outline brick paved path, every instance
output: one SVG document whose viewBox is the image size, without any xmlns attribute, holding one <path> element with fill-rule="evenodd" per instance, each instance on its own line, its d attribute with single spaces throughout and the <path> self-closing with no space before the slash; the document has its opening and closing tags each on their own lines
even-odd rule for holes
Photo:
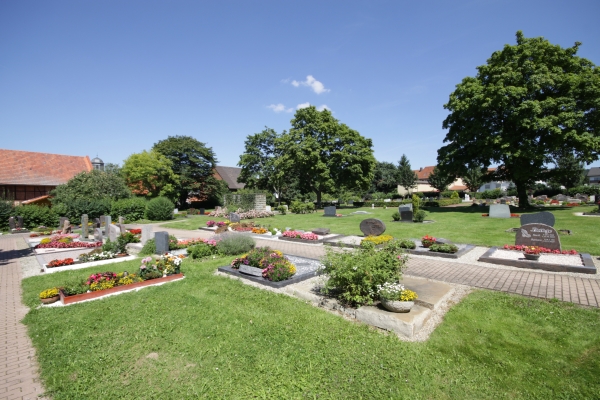
<svg viewBox="0 0 600 400">
<path fill-rule="evenodd" d="M 27 314 L 27 309 L 21 302 L 21 268 L 18 261 L 19 257 L 29 255 L 29 250 L 18 250 L 17 241 L 24 240 L 16 235 L 1 235 L 0 240 L 0 338 L 0 400 L 9 399 L 36 399 L 44 391 L 39 381 L 35 356 L 35 351 L 27 334 L 26 327 L 19 321 Z"/>
</svg>

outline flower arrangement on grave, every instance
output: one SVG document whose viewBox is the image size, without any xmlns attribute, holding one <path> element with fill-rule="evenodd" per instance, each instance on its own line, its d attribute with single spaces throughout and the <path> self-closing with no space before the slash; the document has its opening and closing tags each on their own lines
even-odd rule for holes
<svg viewBox="0 0 600 400">
<path fill-rule="evenodd" d="M 539 254 L 541 253 L 550 254 L 577 255 L 578 253 L 575 249 L 567 250 L 562 250 L 545 248 L 540 246 L 536 246 L 514 245 L 504 245 L 502 249 L 509 250 L 513 250 L 517 251 L 526 252 L 527 247 L 535 247 L 540 251 L 537 253 L 529 253 L 532 254 Z"/>
<path fill-rule="evenodd" d="M 519 218 L 520 216 L 520 214 L 512 213 L 510 215 L 511 218 Z"/>
<path fill-rule="evenodd" d="M 116 257 L 116 253 L 109 251 L 101 251 L 100 249 L 96 249 L 89 253 L 85 254 L 81 254 L 79 257 L 79 261 L 82 262 L 88 262 L 104 260 L 111 259 Z"/>
<path fill-rule="evenodd" d="M 489 217 L 489 214 L 485 213 L 487 214 L 482 214 L 482 217 Z"/>
<path fill-rule="evenodd" d="M 558 200 L 554 199 L 553 198 L 550 202 L 551 205 L 558 205 L 561 203 Z"/>
<path fill-rule="evenodd" d="M 343 214 L 335 214 L 335 217 L 343 217 Z"/>
<path fill-rule="evenodd" d="M 291 277 L 296 273 L 296 267 L 284 256 L 282 252 L 266 247 L 257 247 L 246 254 L 233 260 L 230 267 L 237 269 L 242 265 L 246 265 L 252 267 L 262 269 L 262 277 L 275 282 L 289 279 Z"/>
<path fill-rule="evenodd" d="M 254 227 L 254 223 L 252 222 L 245 222 L 239 223 L 230 223 L 229 226 L 232 230 L 239 232 L 250 232 L 252 231 Z"/>
<path fill-rule="evenodd" d="M 216 225 L 216 221 L 212 220 L 210 220 L 206 222 L 207 227 L 214 227 Z"/>
<path fill-rule="evenodd" d="M 252 229 L 252 233 L 257 234 L 265 234 L 269 231 L 266 229 L 261 227 L 259 228 L 255 227 L 253 228 Z"/>
<path fill-rule="evenodd" d="M 180 266 L 182 261 L 183 255 L 177 256 L 170 253 L 167 253 L 155 259 L 151 257 L 147 257 L 141 260 L 142 264 L 140 267 L 140 276 L 145 280 L 152 279 L 168 275 L 180 273 Z"/>
<path fill-rule="evenodd" d="M 42 299 L 46 299 L 54 297 L 59 295 L 59 289 L 57 288 L 51 288 L 43 291 L 39 294 L 39 298 Z"/>
<path fill-rule="evenodd" d="M 75 261 L 71 258 L 67 258 L 65 259 L 57 259 L 50 261 L 47 265 L 47 267 L 51 268 L 64 266 L 73 265 Z"/>
<path fill-rule="evenodd" d="M 452 244 L 434 243 L 436 244 L 432 244 L 429 248 L 429 251 L 435 252 L 446 253 L 452 254 L 458 252 L 458 248 L 456 245 Z"/>
<path fill-rule="evenodd" d="M 129 232 L 134 235 L 140 235 L 141 233 L 141 229 L 130 229 Z"/>
<path fill-rule="evenodd" d="M 190 242 L 187 248 L 187 252 L 193 259 L 204 258 L 209 256 L 218 254 L 218 249 L 217 245 L 220 240 L 208 239 L 194 239 L 188 242 Z"/>
<path fill-rule="evenodd" d="M 421 242 L 423 246 L 424 247 L 429 248 L 431 245 L 436 243 L 436 238 L 429 235 L 426 235 L 421 238 Z"/>
<path fill-rule="evenodd" d="M 103 243 L 99 241 L 97 242 L 80 242 L 62 243 L 57 241 L 53 242 L 49 242 L 43 243 L 45 239 L 43 239 L 41 243 L 35 246 L 36 249 L 41 248 L 83 248 L 100 247 Z"/>
<path fill-rule="evenodd" d="M 373 244 L 378 245 L 386 243 L 394 239 L 391 235 L 384 235 L 374 236 L 370 235 L 363 239 L 362 239 L 361 243 L 365 241 L 375 243 Z"/>
<path fill-rule="evenodd" d="M 542 254 L 542 248 L 538 246 L 525 246 L 523 250 L 524 253 L 526 254 L 539 255 L 541 252 Z"/>
<path fill-rule="evenodd" d="M 386 282 L 382 285 L 377 285 L 378 293 L 381 299 L 392 301 L 413 301 L 418 298 L 417 293 L 411 290 L 407 289 L 401 284 L 397 282 Z"/>
<path fill-rule="evenodd" d="M 283 237 L 294 238 L 308 240 L 318 240 L 318 235 L 315 234 L 311 232 L 300 232 L 296 231 L 291 230 L 287 231 L 284 231 L 282 234 Z"/>
<path fill-rule="evenodd" d="M 231 221 L 227 220 L 225 221 L 220 221 L 216 223 L 217 228 L 218 227 L 221 227 L 228 226 L 230 222 Z"/>
<path fill-rule="evenodd" d="M 570 207 L 574 207 L 581 206 L 581 204 L 579 203 L 567 203 L 566 206 Z"/>
</svg>

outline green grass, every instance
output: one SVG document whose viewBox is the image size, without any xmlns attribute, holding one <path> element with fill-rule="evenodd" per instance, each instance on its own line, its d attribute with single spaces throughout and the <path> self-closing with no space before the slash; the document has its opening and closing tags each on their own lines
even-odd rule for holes
<svg viewBox="0 0 600 400">
<path fill-rule="evenodd" d="M 37 351 L 43 383 L 53 399 L 171 399 L 194 398 L 241 399 L 250 398 L 288 399 L 496 399 L 500 398 L 543 399 L 597 398 L 600 391 L 600 309 L 589 309 L 555 301 L 544 301 L 490 291 L 476 291 L 449 311 L 444 321 L 426 343 L 406 343 L 361 324 L 354 323 L 293 298 L 248 286 L 228 278 L 212 275 L 216 267 L 228 263 L 230 258 L 201 263 L 186 258 L 181 268 L 187 275 L 184 280 L 100 300 L 59 308 L 32 309 L 24 320 Z M 94 271 L 136 269 L 138 261 L 23 279 L 24 302 L 31 307 L 36 306 L 38 292 L 76 276 L 86 277 Z M 146 358 L 150 353 L 158 353 L 158 359 Z"/>
<path fill-rule="evenodd" d="M 393 222 L 392 215 L 398 208 L 389 208 L 385 210 L 381 208 L 372 209 L 368 208 L 357 209 L 351 208 L 338 210 L 345 217 L 324 217 L 322 211 L 311 214 L 290 214 L 254 220 L 256 223 L 281 228 L 290 227 L 296 229 L 308 230 L 320 227 L 330 228 L 332 233 L 351 235 L 362 235 L 358 225 L 364 218 L 378 218 L 386 223 L 386 233 L 398 238 L 419 238 L 427 234 L 448 239 L 456 243 L 465 243 L 483 246 L 502 246 L 506 244 L 514 244 L 515 234 L 504 232 L 509 229 L 520 226 L 519 218 L 501 219 L 482 217 L 482 213 L 488 213 L 487 207 L 446 207 L 444 208 L 429 208 L 427 218 L 436 222 L 431 224 L 410 224 Z M 595 206 L 581 206 L 583 207 L 542 209 L 527 212 L 551 211 L 556 217 L 555 229 L 570 229 L 573 235 L 560 235 L 562 249 L 573 249 L 582 252 L 600 256 L 600 243 L 597 239 L 597 232 L 600 228 L 600 218 L 574 216 L 575 212 L 590 212 Z M 201 216 L 197 218 L 165 224 L 168 227 L 193 230 L 205 225 L 208 220 L 225 220 L 206 216 Z M 373 213 L 369 215 L 349 215 L 355 210 L 363 210 Z"/>
</svg>

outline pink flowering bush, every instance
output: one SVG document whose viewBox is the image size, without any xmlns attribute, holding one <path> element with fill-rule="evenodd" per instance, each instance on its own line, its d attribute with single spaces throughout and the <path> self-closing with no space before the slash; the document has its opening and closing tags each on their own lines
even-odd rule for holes
<svg viewBox="0 0 600 400">
<path fill-rule="evenodd" d="M 74 239 L 78 238 L 81 236 L 78 234 L 65 234 L 57 233 L 59 234 L 54 234 L 51 236 L 50 237 L 51 242 L 58 241 L 61 239 L 65 238 L 69 238 Z"/>
<path fill-rule="evenodd" d="M 216 222 L 214 220 L 210 220 L 206 222 L 207 227 L 212 227 L 216 225 Z"/>
<path fill-rule="evenodd" d="M 318 236 L 316 234 L 309 232 L 305 233 L 296 231 L 286 231 L 282 233 L 282 236 L 291 238 L 295 238 L 309 240 L 318 240 Z"/>
<path fill-rule="evenodd" d="M 554 249 L 554 250 L 538 246 L 513 245 L 505 244 L 503 248 L 507 250 L 514 250 L 523 252 L 527 251 L 530 247 L 536 247 L 536 250 L 540 250 L 536 254 L 542 253 L 551 254 L 577 255 L 579 253 L 575 250 L 562 250 Z"/>
</svg>

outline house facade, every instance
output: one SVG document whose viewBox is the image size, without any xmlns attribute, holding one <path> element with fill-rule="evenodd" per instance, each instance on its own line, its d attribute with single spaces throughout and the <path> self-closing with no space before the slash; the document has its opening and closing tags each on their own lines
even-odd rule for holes
<svg viewBox="0 0 600 400">
<path fill-rule="evenodd" d="M 600 167 L 593 167 L 588 171 L 587 176 L 590 185 L 600 185 Z"/>
<path fill-rule="evenodd" d="M 12 199 L 17 203 L 23 203 L 27 204 L 38 200 L 42 202 L 46 201 L 50 191 L 59 185 L 64 184 L 80 172 L 88 172 L 92 170 L 93 166 L 88 156 L 74 156 L 45 153 L 0 149 L 0 194 Z"/>
<path fill-rule="evenodd" d="M 438 190 L 434 188 L 429 184 L 428 179 L 430 175 L 434 170 L 435 166 L 427 166 L 414 171 L 417 176 L 417 187 L 408 191 L 402 186 L 398 185 L 398 193 L 403 196 L 417 192 L 437 192 Z M 463 184 L 462 178 L 458 178 L 449 186 L 448 190 L 457 191 L 464 191 L 468 188 Z"/>
</svg>

